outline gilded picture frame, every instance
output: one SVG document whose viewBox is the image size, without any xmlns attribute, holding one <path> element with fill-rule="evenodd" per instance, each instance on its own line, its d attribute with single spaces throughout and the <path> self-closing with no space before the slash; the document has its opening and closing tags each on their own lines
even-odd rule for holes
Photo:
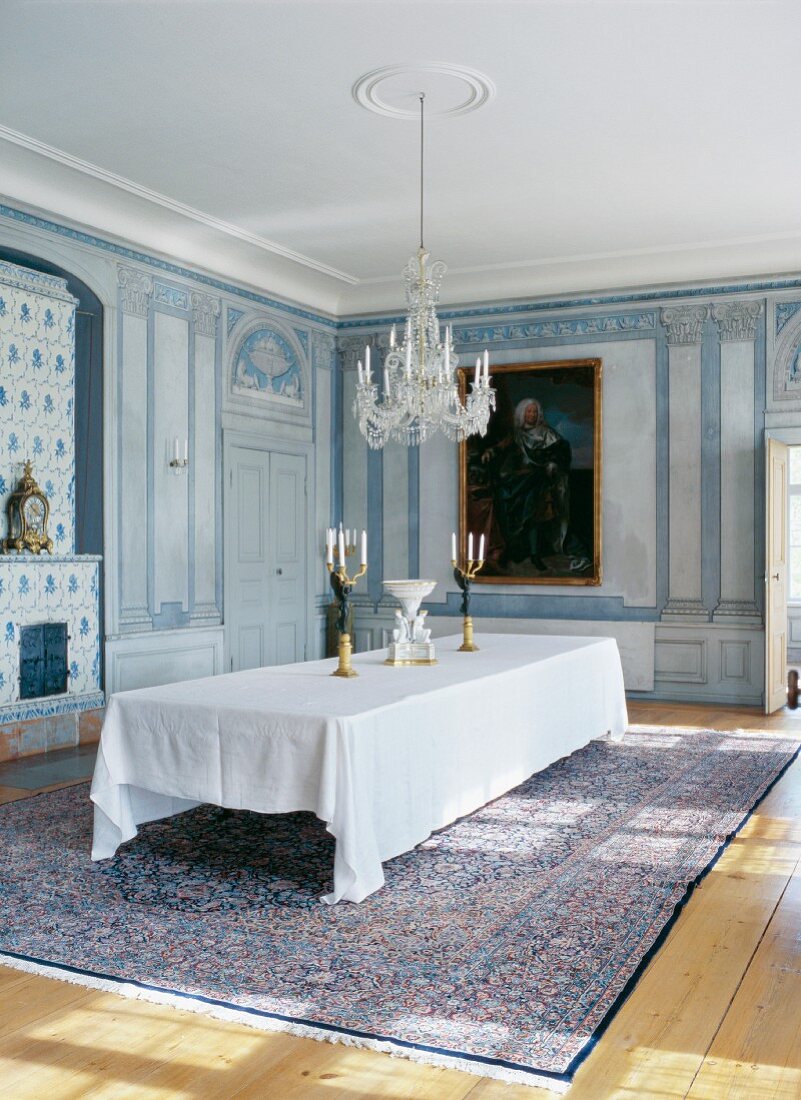
<svg viewBox="0 0 801 1100">
<path fill-rule="evenodd" d="M 467 532 L 485 536 L 485 565 L 475 578 L 474 584 L 599 586 L 602 578 L 601 497 L 602 454 L 601 359 L 589 358 L 503 365 L 491 368 L 491 380 L 498 398 L 485 436 L 473 435 L 459 445 L 459 535 L 461 556 L 466 558 Z M 472 380 L 472 369 L 459 368 L 459 386 L 463 398 Z"/>
</svg>

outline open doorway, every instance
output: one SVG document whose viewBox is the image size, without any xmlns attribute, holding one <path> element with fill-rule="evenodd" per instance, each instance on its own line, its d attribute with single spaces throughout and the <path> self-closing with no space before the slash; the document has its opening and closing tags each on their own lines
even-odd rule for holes
<svg viewBox="0 0 801 1100">
<path fill-rule="evenodd" d="M 788 450 L 787 554 L 788 568 L 787 601 L 787 640 L 788 704 L 795 710 L 801 700 L 799 689 L 799 673 L 801 669 L 801 445 L 789 445 Z"/>
</svg>

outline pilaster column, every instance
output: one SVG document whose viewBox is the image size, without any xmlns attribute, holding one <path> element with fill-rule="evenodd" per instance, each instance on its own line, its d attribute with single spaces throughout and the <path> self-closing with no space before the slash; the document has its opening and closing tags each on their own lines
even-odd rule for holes
<svg viewBox="0 0 801 1100">
<path fill-rule="evenodd" d="M 720 447 L 721 463 L 721 521 L 720 600 L 712 616 L 715 621 L 759 621 L 760 617 L 755 598 L 755 531 L 754 498 L 755 463 L 754 442 L 754 401 L 755 345 L 757 323 L 762 305 L 756 301 L 726 303 L 713 306 L 712 315 L 718 326 L 720 343 L 720 385 L 721 407 Z"/>
<path fill-rule="evenodd" d="M 219 298 L 194 290 L 189 295 L 194 331 L 194 349 L 190 356 L 188 437 L 191 463 L 185 472 L 190 504 L 188 519 L 189 539 L 194 551 L 190 566 L 193 579 L 193 599 L 190 611 L 190 621 L 198 623 L 219 623 L 221 610 L 217 603 L 218 556 L 217 549 L 219 474 L 216 415 L 217 340 L 221 306 Z M 174 492 L 178 479 L 173 474 L 170 489 Z"/>
<path fill-rule="evenodd" d="M 709 312 L 708 306 L 679 306 L 661 310 L 661 321 L 666 330 L 668 345 L 669 426 L 669 595 L 661 617 L 666 620 L 708 620 L 702 596 L 701 402 L 701 346 L 703 327 Z"/>
<path fill-rule="evenodd" d="M 154 282 L 151 276 L 137 269 L 120 264 L 117 269 L 121 332 L 121 357 L 117 367 L 120 402 L 118 486 L 119 490 L 120 544 L 115 556 L 119 564 L 119 625 L 122 630 L 149 629 L 152 625 L 148 596 L 147 556 L 143 551 L 143 538 L 148 529 L 148 432 L 147 411 L 150 405 L 148 390 L 149 313 L 154 291 Z"/>
</svg>

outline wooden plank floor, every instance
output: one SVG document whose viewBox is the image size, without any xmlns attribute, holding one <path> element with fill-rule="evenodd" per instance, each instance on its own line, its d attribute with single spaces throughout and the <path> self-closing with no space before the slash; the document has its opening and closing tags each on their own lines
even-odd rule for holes
<svg viewBox="0 0 801 1100">
<path fill-rule="evenodd" d="M 801 1099 L 801 759 L 789 769 L 690 899 L 661 949 L 575 1078 L 569 1100 L 666 1100 L 683 1096 L 696 1100 L 793 1100 Z M 557 1094 L 546 1090 L 506 1085 L 454 1071 L 435 1069 L 377 1053 L 256 1030 L 141 1001 L 135 1001 L 0 967 L 0 1096 L 5 1100 L 66 1100 L 140 1098 L 195 1100 L 520 1100 L 544 1100 Z M 631 723 L 801 731 L 801 710 L 765 718 L 756 710 L 631 703 Z M 33 793 L 0 785 L 0 803 Z"/>
</svg>

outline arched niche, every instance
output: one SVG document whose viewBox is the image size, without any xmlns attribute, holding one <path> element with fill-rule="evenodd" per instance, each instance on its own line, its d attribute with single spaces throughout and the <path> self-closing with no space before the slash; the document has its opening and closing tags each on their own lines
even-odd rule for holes
<svg viewBox="0 0 801 1100">
<path fill-rule="evenodd" d="M 79 300 L 76 315 L 75 395 L 75 533 L 77 554 L 103 554 L 103 307 L 99 298 L 87 285 L 70 271 L 38 256 L 0 244 L 0 259 L 35 271 L 60 277 L 66 280 L 68 290 Z"/>
</svg>

